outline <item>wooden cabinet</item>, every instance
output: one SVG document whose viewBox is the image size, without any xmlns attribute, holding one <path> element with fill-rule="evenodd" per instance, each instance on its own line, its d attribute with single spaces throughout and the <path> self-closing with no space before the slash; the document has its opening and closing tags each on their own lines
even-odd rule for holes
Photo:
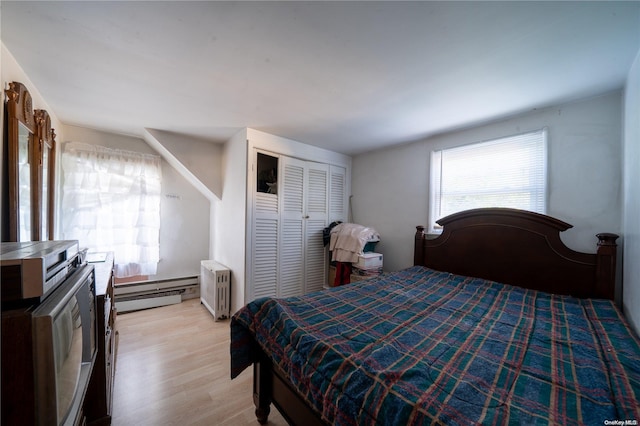
<svg viewBox="0 0 640 426">
<path fill-rule="evenodd" d="M 107 253 L 104 261 L 95 262 L 96 290 L 97 330 L 97 355 L 85 402 L 84 409 L 88 425 L 107 425 L 111 423 L 113 386 L 115 370 L 115 360 L 117 340 L 115 327 L 116 317 L 116 312 L 113 294 L 113 253 Z"/>
</svg>

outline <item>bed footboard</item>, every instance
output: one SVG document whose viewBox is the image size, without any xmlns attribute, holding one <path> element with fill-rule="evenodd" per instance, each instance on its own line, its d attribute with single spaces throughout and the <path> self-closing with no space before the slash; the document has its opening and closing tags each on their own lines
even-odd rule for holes
<svg viewBox="0 0 640 426">
<path fill-rule="evenodd" d="M 318 414 L 310 408 L 301 396 L 292 388 L 284 377 L 272 363 L 266 354 L 261 350 L 259 360 L 254 363 L 253 400 L 256 408 L 255 412 L 257 420 L 261 424 L 267 424 L 270 411 L 270 404 L 273 403 L 290 425 L 321 426 L 326 424 L 320 418 Z"/>
</svg>

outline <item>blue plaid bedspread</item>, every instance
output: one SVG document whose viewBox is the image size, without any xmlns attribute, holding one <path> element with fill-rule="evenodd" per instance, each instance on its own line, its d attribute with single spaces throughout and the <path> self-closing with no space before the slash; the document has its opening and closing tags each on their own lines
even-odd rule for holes
<svg viewBox="0 0 640 426">
<path fill-rule="evenodd" d="M 250 303 L 233 316 L 231 322 L 231 377 L 235 377 L 253 362 L 258 344 L 288 376 L 300 394 L 330 425 L 413 425 L 438 423 L 456 425 L 485 424 L 584 424 L 603 425 L 606 420 L 640 420 L 640 343 L 613 302 L 553 295 L 414 266 L 402 271 L 300 297 L 281 299 L 259 299 Z"/>
</svg>

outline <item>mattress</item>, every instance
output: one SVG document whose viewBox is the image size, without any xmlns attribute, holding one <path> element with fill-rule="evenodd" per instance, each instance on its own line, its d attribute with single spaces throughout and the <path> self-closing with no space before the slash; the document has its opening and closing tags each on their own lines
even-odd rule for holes
<svg viewBox="0 0 640 426">
<path fill-rule="evenodd" d="M 231 376 L 235 377 L 257 359 L 259 350 L 264 351 L 287 377 L 297 391 L 325 422 L 336 425 L 467 424 L 602 424 L 606 420 L 640 420 L 640 343 L 612 301 L 559 296 L 415 266 L 398 272 L 388 273 L 360 282 L 299 297 L 283 299 L 263 298 L 250 303 L 234 315 L 231 322 Z"/>
</svg>

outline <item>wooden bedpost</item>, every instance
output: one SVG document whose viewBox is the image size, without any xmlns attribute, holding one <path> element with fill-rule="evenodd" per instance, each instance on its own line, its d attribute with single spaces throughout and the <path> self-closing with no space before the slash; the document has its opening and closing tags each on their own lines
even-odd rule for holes
<svg viewBox="0 0 640 426">
<path fill-rule="evenodd" d="M 617 257 L 617 245 L 616 241 L 620 236 L 610 233 L 601 233 L 596 235 L 599 241 L 598 242 L 596 271 L 597 287 L 599 292 L 601 292 L 603 297 L 614 300 L 615 296 L 615 276 Z"/>
<path fill-rule="evenodd" d="M 255 414 L 257 419 L 260 424 L 266 424 L 268 421 L 272 396 L 271 395 L 271 378 L 269 370 L 270 364 L 270 360 L 262 358 L 254 363 L 253 386 L 253 399 L 255 407 Z"/>
<path fill-rule="evenodd" d="M 424 226 L 416 226 L 415 242 L 414 249 L 414 265 L 424 265 L 424 247 L 423 243 L 424 233 Z"/>
</svg>

